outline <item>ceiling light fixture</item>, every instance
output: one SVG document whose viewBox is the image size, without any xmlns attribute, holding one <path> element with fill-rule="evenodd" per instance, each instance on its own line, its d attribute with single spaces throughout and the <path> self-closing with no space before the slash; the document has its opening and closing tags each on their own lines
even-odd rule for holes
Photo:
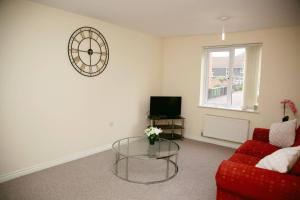
<svg viewBox="0 0 300 200">
<path fill-rule="evenodd" d="M 227 16 L 222 16 L 218 18 L 221 22 L 222 20 L 222 29 L 221 38 L 224 42 L 225 38 L 225 21 L 229 19 L 229 17 Z"/>
<path fill-rule="evenodd" d="M 221 38 L 224 42 L 225 39 L 225 35 L 224 24 L 222 28 Z"/>
</svg>

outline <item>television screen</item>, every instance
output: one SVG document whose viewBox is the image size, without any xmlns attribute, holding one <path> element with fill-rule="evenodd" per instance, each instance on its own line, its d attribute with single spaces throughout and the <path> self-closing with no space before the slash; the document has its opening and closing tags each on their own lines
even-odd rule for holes
<svg viewBox="0 0 300 200">
<path fill-rule="evenodd" d="M 158 96 L 151 96 L 150 99 L 150 116 L 155 117 L 165 118 L 170 117 L 177 117 L 181 115 L 181 97 L 176 97 Z"/>
</svg>

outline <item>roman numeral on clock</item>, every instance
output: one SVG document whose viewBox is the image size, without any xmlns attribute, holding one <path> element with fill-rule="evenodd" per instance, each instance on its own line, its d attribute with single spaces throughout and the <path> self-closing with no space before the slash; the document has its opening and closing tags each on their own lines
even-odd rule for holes
<svg viewBox="0 0 300 200">
<path fill-rule="evenodd" d="M 74 61 L 75 63 L 79 63 L 80 61 L 80 60 L 79 56 L 75 57 L 74 56 Z"/>
<path fill-rule="evenodd" d="M 108 63 L 109 57 L 109 51 L 107 43 L 103 35 L 97 30 L 91 27 L 81 27 L 74 31 L 69 40 L 68 51 L 69 59 L 72 65 L 76 70 L 76 71 L 85 76 L 92 77 L 98 75 L 104 71 Z M 92 58 L 96 59 L 96 63 L 92 62 Z"/>
<path fill-rule="evenodd" d="M 79 52 L 78 49 L 76 49 L 72 48 L 71 51 L 73 53 L 78 53 Z"/>
<path fill-rule="evenodd" d="M 85 70 L 86 65 L 84 64 L 82 64 L 80 68 L 82 71 L 86 71 Z"/>
<path fill-rule="evenodd" d="M 83 40 L 84 39 L 86 38 L 83 31 L 81 32 L 80 33 L 80 34 Z"/>
</svg>

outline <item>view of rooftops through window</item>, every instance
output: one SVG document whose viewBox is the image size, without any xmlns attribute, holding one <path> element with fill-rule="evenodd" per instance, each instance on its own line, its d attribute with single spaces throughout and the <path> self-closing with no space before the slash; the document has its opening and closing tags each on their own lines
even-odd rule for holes
<svg viewBox="0 0 300 200">
<path fill-rule="evenodd" d="M 208 90 L 207 103 L 209 104 L 226 105 L 230 105 L 233 107 L 239 107 L 242 105 L 243 91 L 244 74 L 245 64 L 245 48 L 235 48 L 233 58 L 230 58 L 230 52 L 229 50 L 210 52 L 208 56 Z"/>
</svg>

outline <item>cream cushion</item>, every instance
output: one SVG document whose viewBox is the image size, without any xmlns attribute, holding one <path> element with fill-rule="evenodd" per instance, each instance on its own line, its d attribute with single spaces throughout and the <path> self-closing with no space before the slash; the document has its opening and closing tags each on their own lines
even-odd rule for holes
<svg viewBox="0 0 300 200">
<path fill-rule="evenodd" d="M 256 167 L 271 170 L 276 171 L 281 173 L 285 173 L 289 171 L 297 161 L 299 159 L 300 153 L 300 146 L 295 146 L 297 147 L 291 147 L 280 149 L 269 155 L 260 160 L 256 165 Z"/>
<path fill-rule="evenodd" d="M 274 145 L 281 148 L 288 147 L 292 146 L 294 144 L 295 138 L 296 133 L 295 132 L 297 123 L 296 118 L 295 120 L 285 121 L 287 122 L 274 123 L 271 125 L 270 130 L 269 138 L 270 144 Z"/>
</svg>

